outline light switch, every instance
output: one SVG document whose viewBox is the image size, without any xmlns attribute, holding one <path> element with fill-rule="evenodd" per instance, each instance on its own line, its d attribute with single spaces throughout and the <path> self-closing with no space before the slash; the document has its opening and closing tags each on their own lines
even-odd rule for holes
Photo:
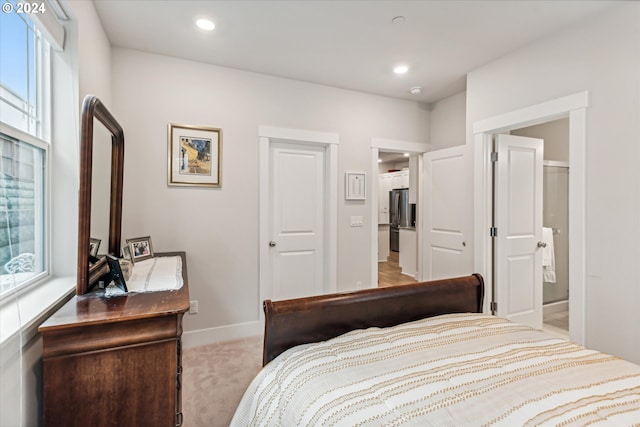
<svg viewBox="0 0 640 427">
<path fill-rule="evenodd" d="M 351 227 L 362 227 L 363 225 L 363 217 L 361 216 L 351 216 Z"/>
</svg>

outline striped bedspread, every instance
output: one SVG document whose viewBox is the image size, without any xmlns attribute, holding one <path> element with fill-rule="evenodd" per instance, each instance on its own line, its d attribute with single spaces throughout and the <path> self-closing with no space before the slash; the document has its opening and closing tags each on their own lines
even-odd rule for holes
<svg viewBox="0 0 640 427">
<path fill-rule="evenodd" d="M 235 426 L 493 426 L 640 426 L 640 366 L 625 361 L 496 317 L 482 314 L 450 314 L 382 329 L 357 330 L 325 342 L 302 345 L 288 350 L 266 366 L 254 380 L 244 395 L 231 424 Z"/>
</svg>

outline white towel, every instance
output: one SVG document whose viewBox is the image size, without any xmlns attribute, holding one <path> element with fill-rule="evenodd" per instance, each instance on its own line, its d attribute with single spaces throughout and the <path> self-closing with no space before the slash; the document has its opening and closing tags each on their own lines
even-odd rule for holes
<svg viewBox="0 0 640 427">
<path fill-rule="evenodd" d="M 554 245 L 553 234 L 553 230 L 547 227 L 543 227 L 542 234 L 542 241 L 546 244 L 542 251 L 543 281 L 549 283 L 556 283 L 555 264 Z"/>
</svg>

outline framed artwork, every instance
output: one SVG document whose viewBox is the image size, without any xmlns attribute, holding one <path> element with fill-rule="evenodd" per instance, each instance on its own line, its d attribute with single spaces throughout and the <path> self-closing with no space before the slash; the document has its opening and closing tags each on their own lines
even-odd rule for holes
<svg viewBox="0 0 640 427">
<path fill-rule="evenodd" d="M 90 238 L 90 250 L 89 252 L 90 256 L 97 257 L 99 247 L 101 243 L 101 239 L 94 238 Z"/>
<path fill-rule="evenodd" d="M 126 240 L 129 250 L 131 257 L 132 262 L 137 262 L 154 257 L 153 251 L 152 244 L 150 236 L 145 236 Z"/>
<path fill-rule="evenodd" d="M 346 172 L 345 179 L 345 200 L 366 200 L 366 173 L 362 172 Z"/>
<path fill-rule="evenodd" d="M 222 130 L 218 128 L 173 124 L 171 122 L 168 126 L 168 185 L 185 186 L 221 187 L 221 164 L 222 142 Z"/>
</svg>

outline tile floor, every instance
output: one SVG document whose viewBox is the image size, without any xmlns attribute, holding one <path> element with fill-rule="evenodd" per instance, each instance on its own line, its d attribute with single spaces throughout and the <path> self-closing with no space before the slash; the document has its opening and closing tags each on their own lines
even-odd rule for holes
<svg viewBox="0 0 640 427">
<path fill-rule="evenodd" d="M 543 331 L 555 336 L 559 336 L 563 338 L 569 338 L 569 323 L 568 308 L 560 306 L 560 308 L 548 310 L 545 311 L 543 322 Z"/>
</svg>

